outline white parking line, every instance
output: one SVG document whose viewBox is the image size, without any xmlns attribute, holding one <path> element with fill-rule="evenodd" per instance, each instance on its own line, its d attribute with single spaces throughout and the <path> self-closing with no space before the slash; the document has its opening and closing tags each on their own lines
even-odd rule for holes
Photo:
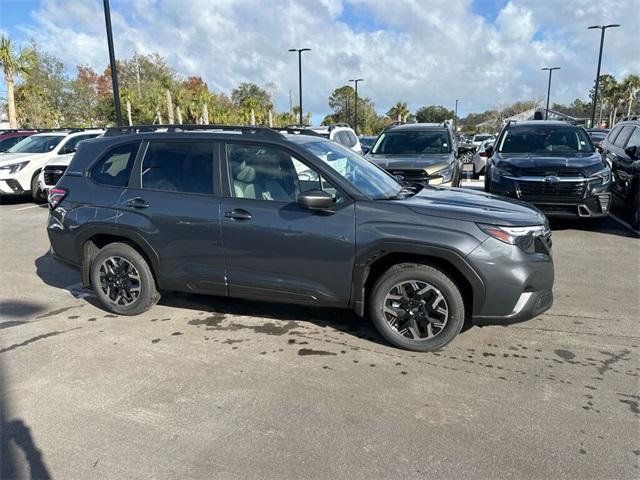
<svg viewBox="0 0 640 480">
<path fill-rule="evenodd" d="M 631 231 L 636 234 L 640 234 L 640 230 L 635 230 L 632 226 L 623 220 L 616 216 L 610 213 L 610 217 Z"/>
<path fill-rule="evenodd" d="M 41 207 L 41 205 L 31 205 L 29 206 L 23 207 L 15 209 L 9 210 L 12 211 L 19 211 L 28 209 Z"/>
</svg>

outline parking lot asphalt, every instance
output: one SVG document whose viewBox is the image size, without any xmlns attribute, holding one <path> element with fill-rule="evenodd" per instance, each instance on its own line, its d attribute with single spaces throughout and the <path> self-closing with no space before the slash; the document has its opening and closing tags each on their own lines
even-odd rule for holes
<svg viewBox="0 0 640 480">
<path fill-rule="evenodd" d="M 78 274 L 50 259 L 45 229 L 47 210 L 24 201 L 0 205 L 0 253 L 3 267 L 0 285 L 0 409 L 2 425 L 2 474 L 22 478 L 377 478 L 638 478 L 640 453 L 640 240 L 625 226 L 611 218 L 600 223 L 552 222 L 556 270 L 555 305 L 538 319 L 507 327 L 470 328 L 443 350 L 429 355 L 403 351 L 386 345 L 367 322 L 346 311 L 278 305 L 184 294 L 166 294 L 157 306 L 140 317 L 119 317 L 99 309 L 91 292 L 80 289 Z"/>
</svg>

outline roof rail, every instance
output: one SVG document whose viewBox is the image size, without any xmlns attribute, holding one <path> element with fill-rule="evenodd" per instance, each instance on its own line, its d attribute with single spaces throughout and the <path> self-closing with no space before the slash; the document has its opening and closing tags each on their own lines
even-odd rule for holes
<svg viewBox="0 0 640 480">
<path fill-rule="evenodd" d="M 396 127 L 400 125 L 404 125 L 405 123 L 406 122 L 397 121 L 395 122 L 393 122 L 385 127 L 383 131 L 385 131 Z"/>
<path fill-rule="evenodd" d="M 316 131 L 307 127 L 305 128 L 294 127 L 288 126 L 289 127 L 277 128 L 273 127 L 273 130 L 279 133 L 297 134 L 302 135 L 306 135 L 322 137 L 324 135 Z"/>
<path fill-rule="evenodd" d="M 344 127 L 351 128 L 349 124 L 345 122 L 337 122 L 339 123 L 334 123 L 327 126 L 329 130 L 331 130 L 337 127 Z"/>
<path fill-rule="evenodd" d="M 204 125 L 190 124 L 158 124 L 154 125 L 143 125 L 108 127 L 103 136 L 112 136 L 126 134 L 146 133 L 162 131 L 163 130 L 169 133 L 179 133 L 193 131 L 206 131 L 215 130 L 239 132 L 245 135 L 262 135 L 274 138 L 282 138 L 282 135 L 275 130 L 267 127 L 257 126 L 242 126 L 226 125 L 208 124 Z"/>
</svg>

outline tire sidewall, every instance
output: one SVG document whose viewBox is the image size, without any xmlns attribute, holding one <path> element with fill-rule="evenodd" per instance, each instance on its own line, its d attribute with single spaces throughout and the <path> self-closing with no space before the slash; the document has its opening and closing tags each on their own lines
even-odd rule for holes
<svg viewBox="0 0 640 480">
<path fill-rule="evenodd" d="M 464 323 L 464 303 L 461 294 L 453 282 L 442 272 L 430 267 L 414 265 L 408 265 L 401 268 L 391 270 L 381 278 L 375 286 L 370 299 L 370 311 L 373 323 L 380 334 L 390 343 L 398 347 L 415 351 L 432 351 L 443 347 L 452 341 L 460 332 Z M 392 287 L 398 283 L 412 280 L 416 280 L 429 283 L 439 290 L 445 298 L 449 309 L 449 317 L 443 331 L 431 339 L 418 341 L 405 338 L 396 333 L 387 323 L 383 310 L 385 297 Z"/>
<path fill-rule="evenodd" d="M 90 269 L 90 276 L 93 289 L 101 304 L 105 309 L 110 311 L 119 315 L 137 315 L 147 310 L 154 304 L 158 297 L 154 279 L 150 269 L 145 259 L 133 248 L 125 244 L 118 243 L 106 246 L 100 251 L 92 261 Z M 99 271 L 100 267 L 105 260 L 113 256 L 122 257 L 131 263 L 136 269 L 140 276 L 141 291 L 138 297 L 134 303 L 130 305 L 117 305 L 110 300 L 100 287 L 100 278 Z"/>
<path fill-rule="evenodd" d="M 31 184 L 31 196 L 34 202 L 40 204 L 45 202 L 45 198 L 43 193 L 41 189 L 40 189 L 38 185 L 38 181 L 39 171 L 32 177 Z"/>
</svg>

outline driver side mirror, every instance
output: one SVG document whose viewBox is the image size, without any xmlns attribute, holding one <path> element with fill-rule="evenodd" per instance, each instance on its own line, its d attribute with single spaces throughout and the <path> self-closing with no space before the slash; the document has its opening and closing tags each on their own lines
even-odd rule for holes
<svg viewBox="0 0 640 480">
<path fill-rule="evenodd" d="M 632 147 L 628 147 L 625 149 L 625 153 L 629 156 L 630 159 L 635 160 L 638 158 L 638 146 L 630 146 Z"/>
<path fill-rule="evenodd" d="M 370 147 L 363 145 L 361 146 L 362 152 L 362 154 L 365 155 L 370 152 Z"/>
<path fill-rule="evenodd" d="M 62 149 L 61 149 L 59 153 L 60 154 L 68 154 L 76 152 L 76 148 L 74 147 L 66 147 Z"/>
<path fill-rule="evenodd" d="M 333 200 L 330 194 L 321 190 L 310 190 L 308 191 L 302 192 L 298 195 L 297 202 L 302 208 L 313 210 L 325 210 L 332 206 Z"/>
<path fill-rule="evenodd" d="M 487 145 L 485 148 L 485 152 L 488 158 L 492 156 L 494 152 L 494 147 L 491 145 Z"/>
</svg>

